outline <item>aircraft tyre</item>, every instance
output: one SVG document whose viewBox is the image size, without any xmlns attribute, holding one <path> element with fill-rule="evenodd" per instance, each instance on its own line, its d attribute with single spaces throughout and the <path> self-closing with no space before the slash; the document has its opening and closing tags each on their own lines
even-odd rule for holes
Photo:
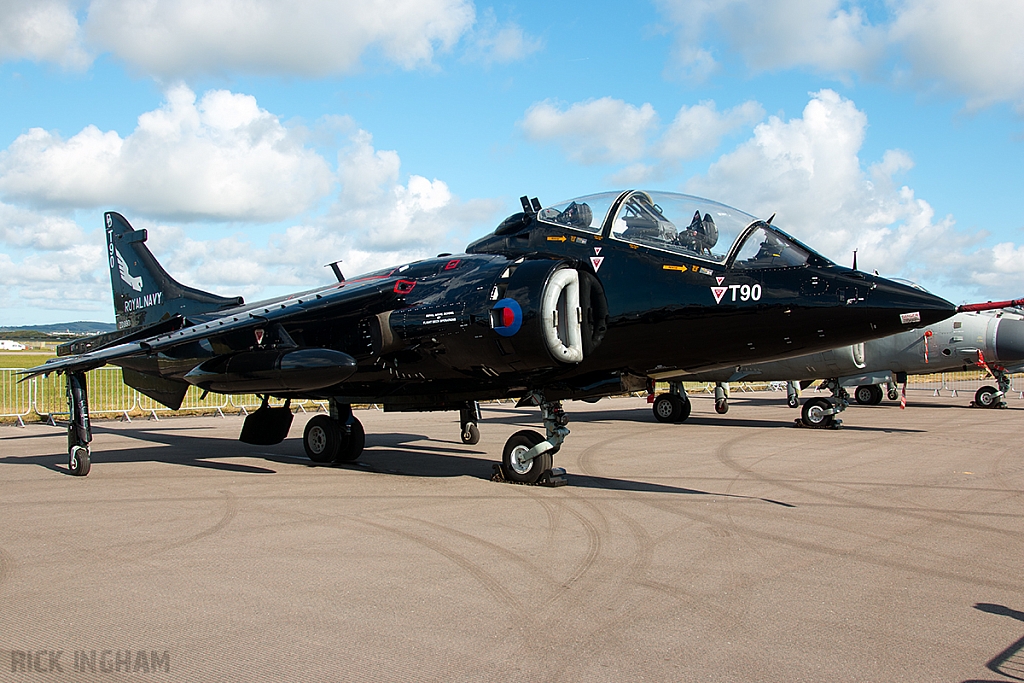
<svg viewBox="0 0 1024 683">
<path fill-rule="evenodd" d="M 991 408 L 998 407 L 999 403 L 996 394 L 998 393 L 996 388 L 987 385 L 982 387 L 976 392 L 975 399 L 975 404 L 982 407 Z"/>
<path fill-rule="evenodd" d="M 474 423 L 469 423 L 464 428 L 461 434 L 461 439 L 464 444 L 471 445 L 477 444 L 480 439 L 480 432 L 478 426 Z"/>
<path fill-rule="evenodd" d="M 341 444 L 341 434 L 337 422 L 326 415 L 316 415 L 307 422 L 303 435 L 303 444 L 306 454 L 314 463 L 328 463 L 334 460 Z"/>
<path fill-rule="evenodd" d="M 90 450 L 88 446 L 76 445 L 69 448 L 69 471 L 72 475 L 79 476 L 85 476 L 89 473 L 91 466 Z"/>
<path fill-rule="evenodd" d="M 353 416 L 349 434 L 342 433 L 341 443 L 334 458 L 335 462 L 351 462 L 355 460 L 360 456 L 364 449 L 365 443 L 365 431 L 360 421 Z"/>
<path fill-rule="evenodd" d="M 890 388 L 887 393 L 887 398 L 892 401 L 898 400 L 900 396 L 898 390 L 894 388 Z"/>
<path fill-rule="evenodd" d="M 857 403 L 863 405 L 876 405 L 880 404 L 883 398 L 883 390 L 877 385 L 861 385 L 856 388 L 854 396 Z"/>
<path fill-rule="evenodd" d="M 790 408 L 795 408 L 799 407 L 799 399 L 795 396 L 794 396 L 787 399 L 787 403 Z"/>
<path fill-rule="evenodd" d="M 689 399 L 684 397 L 676 397 L 679 399 L 680 407 L 679 413 L 675 420 L 676 423 L 681 423 L 686 421 L 690 415 L 692 407 Z"/>
<path fill-rule="evenodd" d="M 535 483 L 545 471 L 550 469 L 552 464 L 552 452 L 548 451 L 528 461 L 522 461 L 521 456 L 538 444 L 544 441 L 544 437 L 538 433 L 530 430 L 522 430 L 512 435 L 505 443 L 502 456 L 502 468 L 505 478 L 510 481 L 521 483 Z"/>
<path fill-rule="evenodd" d="M 805 426 L 813 428 L 826 428 L 832 425 L 835 415 L 824 412 L 833 408 L 829 400 L 819 397 L 815 397 L 806 401 L 802 409 L 801 416 L 801 420 Z"/>
<path fill-rule="evenodd" d="M 683 410 L 682 401 L 679 397 L 672 394 L 661 394 L 656 397 L 652 409 L 655 417 L 659 422 L 670 423 L 681 421 L 679 417 Z"/>
<path fill-rule="evenodd" d="M 716 413 L 721 414 L 726 414 L 729 409 L 729 405 L 727 399 L 723 399 L 715 401 L 715 409 Z"/>
</svg>

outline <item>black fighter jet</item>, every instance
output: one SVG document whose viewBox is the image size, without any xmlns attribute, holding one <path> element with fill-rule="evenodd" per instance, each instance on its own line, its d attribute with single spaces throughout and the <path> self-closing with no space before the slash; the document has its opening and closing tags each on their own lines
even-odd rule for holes
<svg viewBox="0 0 1024 683">
<path fill-rule="evenodd" d="M 292 416 L 288 407 L 270 407 L 266 399 L 327 399 L 331 413 L 310 418 L 302 438 L 307 455 L 316 462 L 354 461 L 364 448 L 364 431 L 350 408 L 355 403 L 383 404 L 385 411 L 460 410 L 463 442 L 477 443 L 478 400 L 512 397 L 540 408 L 546 434 L 525 430 L 511 435 L 502 452 L 502 472 L 508 480 L 531 483 L 551 473 L 552 459 L 569 433 L 562 400 L 589 399 L 645 388 L 647 376 L 674 371 L 699 372 L 820 351 L 943 320 L 956 312 L 952 303 L 915 288 L 836 265 L 763 220 L 713 201 L 681 194 L 629 191 L 588 196 L 543 208 L 537 199 L 522 198 L 523 209 L 457 255 L 444 255 L 346 280 L 335 265 L 338 283 L 253 305 L 183 286 L 167 275 L 145 245 L 147 231 L 133 229 L 119 213 L 105 213 L 107 245 L 118 331 L 66 344 L 52 362 L 26 371 L 28 377 L 55 372 L 66 374 L 70 416 L 68 443 L 70 471 L 81 476 L 89 471 L 91 438 L 85 372 L 109 363 L 122 367 L 124 383 L 176 410 L 191 385 L 216 394 L 262 394 L 265 404 L 245 419 L 240 440 L 255 444 L 277 444 L 287 436 Z"/>
</svg>

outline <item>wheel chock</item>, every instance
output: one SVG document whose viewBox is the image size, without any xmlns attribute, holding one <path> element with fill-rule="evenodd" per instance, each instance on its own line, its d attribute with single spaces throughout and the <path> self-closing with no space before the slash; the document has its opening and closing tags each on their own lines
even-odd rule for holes
<svg viewBox="0 0 1024 683">
<path fill-rule="evenodd" d="M 519 482 L 512 481 L 505 476 L 502 465 L 497 463 L 493 465 L 493 473 L 490 480 L 495 482 L 536 486 L 557 487 L 567 485 L 566 470 L 560 467 L 554 467 L 544 471 L 540 476 L 537 481 L 533 483 Z"/>
</svg>

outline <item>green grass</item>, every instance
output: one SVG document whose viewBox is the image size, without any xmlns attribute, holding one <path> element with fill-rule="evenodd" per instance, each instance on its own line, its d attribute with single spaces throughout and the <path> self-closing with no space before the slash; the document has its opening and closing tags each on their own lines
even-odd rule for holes
<svg viewBox="0 0 1024 683">
<path fill-rule="evenodd" d="M 34 351 L 0 351 L 0 368 L 29 368 L 44 364 L 48 360 L 55 357 L 55 353 Z"/>
</svg>

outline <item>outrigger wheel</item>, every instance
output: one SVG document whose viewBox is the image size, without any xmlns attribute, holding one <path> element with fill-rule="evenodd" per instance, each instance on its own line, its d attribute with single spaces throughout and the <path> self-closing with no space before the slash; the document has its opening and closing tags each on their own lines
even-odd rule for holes
<svg viewBox="0 0 1024 683">
<path fill-rule="evenodd" d="M 88 405 L 88 397 L 86 377 L 84 373 L 67 373 L 66 380 L 66 393 L 70 416 L 67 433 L 69 458 L 68 463 L 69 472 L 76 476 L 85 476 L 89 473 L 91 466 L 91 461 L 89 444 L 92 439 Z"/>
<path fill-rule="evenodd" d="M 471 401 L 467 401 L 460 410 L 461 439 L 464 444 L 471 445 L 479 443 L 480 437 L 480 432 L 477 423 L 481 418 L 479 403 L 475 400 Z"/>
</svg>

